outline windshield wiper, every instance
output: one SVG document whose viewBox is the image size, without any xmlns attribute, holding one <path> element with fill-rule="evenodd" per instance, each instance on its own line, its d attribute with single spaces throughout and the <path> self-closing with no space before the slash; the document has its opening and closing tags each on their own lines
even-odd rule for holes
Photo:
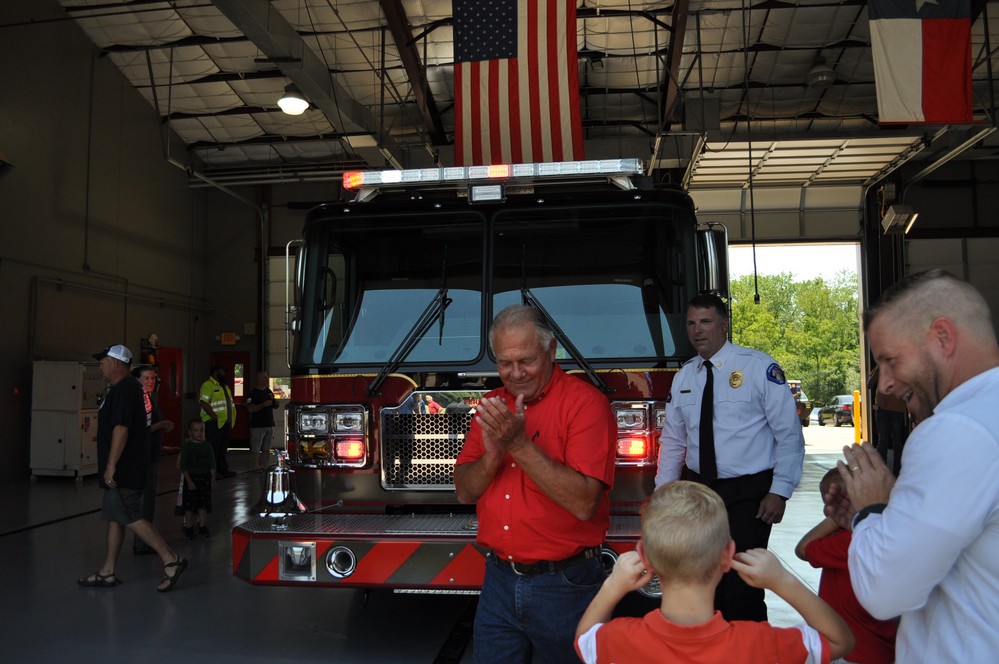
<svg viewBox="0 0 999 664">
<path fill-rule="evenodd" d="M 529 288 L 525 286 L 520 289 L 523 304 L 536 308 L 551 328 L 556 338 L 562 345 L 571 357 L 586 374 L 596 387 L 606 394 L 612 393 L 614 390 L 603 381 L 591 365 L 573 344 L 565 333 L 558 325 Z"/>
<path fill-rule="evenodd" d="M 586 374 L 594 385 L 607 395 L 614 391 L 599 376 L 589 363 L 578 350 L 532 292 L 527 285 L 527 252 L 526 244 L 521 247 L 522 251 L 521 260 L 521 294 L 522 304 L 536 308 L 546 321 L 557 339 L 577 364 Z"/>
<path fill-rule="evenodd" d="M 442 286 L 421 314 L 414 325 L 405 336 L 389 359 L 370 384 L 367 392 L 368 396 L 374 396 L 378 394 L 378 389 L 387 376 L 395 371 L 420 341 L 432 325 L 439 320 L 439 344 L 442 344 L 446 308 L 454 301 L 448 297 L 447 278 L 447 246 L 444 250 L 442 277 Z"/>
</svg>

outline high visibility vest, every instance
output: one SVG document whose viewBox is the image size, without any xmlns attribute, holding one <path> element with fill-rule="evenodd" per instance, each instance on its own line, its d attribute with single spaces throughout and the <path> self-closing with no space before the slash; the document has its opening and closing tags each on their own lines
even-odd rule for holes
<svg viewBox="0 0 999 664">
<path fill-rule="evenodd" d="M 216 415 L 218 427 L 222 426 L 229 422 L 234 425 L 236 416 L 232 395 L 228 387 L 219 383 L 214 377 L 211 377 L 200 386 L 199 402 L 209 403 L 212 410 Z M 202 421 L 207 422 L 212 418 L 202 409 L 200 414 Z"/>
</svg>

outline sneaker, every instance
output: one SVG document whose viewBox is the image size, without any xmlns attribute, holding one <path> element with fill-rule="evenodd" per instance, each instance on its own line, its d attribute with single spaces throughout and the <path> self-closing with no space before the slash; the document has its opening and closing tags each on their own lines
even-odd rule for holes
<svg viewBox="0 0 999 664">
<path fill-rule="evenodd" d="M 203 526 L 199 526 L 198 533 L 201 538 L 208 538 L 211 536 L 210 532 L 207 527 Z"/>
<path fill-rule="evenodd" d="M 194 535 L 194 531 L 193 527 L 187 526 L 182 526 L 182 531 L 185 539 L 189 540 L 193 539 Z"/>
</svg>

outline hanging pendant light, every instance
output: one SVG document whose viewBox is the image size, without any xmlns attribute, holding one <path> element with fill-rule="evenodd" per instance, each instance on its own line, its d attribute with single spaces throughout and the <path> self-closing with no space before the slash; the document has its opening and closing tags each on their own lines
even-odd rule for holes
<svg viewBox="0 0 999 664">
<path fill-rule="evenodd" d="M 296 116 L 304 113 L 308 108 L 310 104 L 295 84 L 290 84 L 286 87 L 282 96 L 277 102 L 282 111 L 287 114 Z"/>
</svg>

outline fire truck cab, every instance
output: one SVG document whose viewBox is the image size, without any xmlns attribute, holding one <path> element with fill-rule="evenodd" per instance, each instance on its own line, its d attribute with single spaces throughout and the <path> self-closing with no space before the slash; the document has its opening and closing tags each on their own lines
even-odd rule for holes
<svg viewBox="0 0 999 664">
<path fill-rule="evenodd" d="M 653 187 L 638 160 L 616 160 L 352 173 L 344 176 L 345 187 L 358 192 L 353 202 L 326 204 L 310 211 L 294 262 L 296 278 L 289 315 L 291 396 L 288 408 L 287 464 L 297 509 L 282 512 L 264 499 L 253 517 L 233 530 L 233 573 L 254 584 L 390 588 L 398 592 L 477 593 L 484 575 L 484 551 L 477 547 L 475 507 L 458 504 L 453 485 L 453 467 L 480 396 L 501 384 L 487 339 L 491 320 L 503 307 L 520 302 L 539 308 L 556 329 L 558 363 L 567 371 L 590 381 L 606 394 L 618 422 L 616 479 L 610 493 L 612 521 L 604 546 L 608 562 L 635 545 L 639 534 L 639 508 L 653 489 L 667 394 L 676 371 L 693 354 L 685 330 L 686 301 L 707 289 L 725 295 L 727 243 L 722 225 L 698 226 L 691 198 L 675 187 Z M 643 590 L 655 595 L 655 582 Z"/>
</svg>

